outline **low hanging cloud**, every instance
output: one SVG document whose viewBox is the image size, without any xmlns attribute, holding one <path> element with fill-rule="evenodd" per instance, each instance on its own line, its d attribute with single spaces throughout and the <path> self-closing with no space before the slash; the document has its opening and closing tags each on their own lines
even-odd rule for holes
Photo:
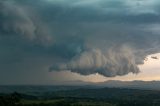
<svg viewBox="0 0 160 106">
<path fill-rule="evenodd" d="M 50 71 L 51 70 L 56 70 L 54 71 L 63 70 L 69 70 L 72 72 L 80 73 L 80 74 L 84 75 L 88 75 L 98 73 L 107 77 L 114 77 L 118 75 L 122 76 L 132 72 L 136 74 L 139 73 L 139 69 L 136 64 L 134 56 L 130 50 L 130 49 L 126 47 L 121 47 L 123 48 L 116 48 L 116 50 L 113 49 L 115 48 L 109 49 L 107 53 L 102 53 L 102 51 L 98 49 L 94 49 L 82 52 L 82 53 L 77 55 L 71 59 L 72 60 L 65 64 L 61 64 L 57 66 L 51 67 Z"/>
</svg>

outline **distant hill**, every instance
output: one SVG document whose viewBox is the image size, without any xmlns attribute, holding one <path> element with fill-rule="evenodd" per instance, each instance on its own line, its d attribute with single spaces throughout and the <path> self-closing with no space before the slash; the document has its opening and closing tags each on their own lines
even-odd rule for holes
<svg viewBox="0 0 160 106">
<path fill-rule="evenodd" d="M 111 88 L 126 88 L 133 89 L 150 90 L 160 90 L 160 81 L 119 81 L 111 80 L 109 81 L 97 83 L 93 83 L 80 81 L 73 81 L 67 82 L 63 84 L 55 85 L 40 85 L 42 86 L 34 85 L 14 85 L 0 86 L 0 93 L 7 93 L 18 92 L 22 93 L 33 94 L 35 93 L 36 95 L 39 94 L 47 92 L 61 91 L 72 90 L 83 88 L 106 88 L 104 87 Z"/>
<path fill-rule="evenodd" d="M 108 81 L 95 84 L 98 86 L 105 87 L 110 87 L 114 88 L 112 87 L 119 88 L 128 88 L 141 89 L 146 90 L 144 89 L 149 90 L 160 90 L 160 81 L 137 81 L 139 80 L 135 81 L 118 81 L 110 80 L 112 81 Z"/>
<path fill-rule="evenodd" d="M 152 90 L 160 90 L 160 81 L 142 81 L 138 80 L 132 81 L 125 81 L 113 80 L 109 80 L 109 81 L 94 83 L 90 82 L 78 81 L 70 81 L 66 82 L 63 84 L 61 85 L 65 85 L 78 86 L 83 86 L 98 87 L 102 87 L 117 88 L 130 88 L 137 89 Z"/>
</svg>

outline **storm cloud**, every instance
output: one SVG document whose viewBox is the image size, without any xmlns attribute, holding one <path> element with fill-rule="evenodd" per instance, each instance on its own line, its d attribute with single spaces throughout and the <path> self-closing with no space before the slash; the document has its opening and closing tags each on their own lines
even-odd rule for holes
<svg viewBox="0 0 160 106">
<path fill-rule="evenodd" d="M 72 58 L 70 62 L 66 64 L 62 64 L 56 67 L 52 67 L 51 70 L 71 70 L 72 72 L 76 72 L 81 74 L 84 75 L 88 75 L 98 73 L 108 77 L 113 77 L 119 75 L 123 75 L 127 74 L 131 72 L 134 73 L 138 73 L 139 71 L 139 70 L 136 64 L 133 56 L 131 52 L 126 47 L 119 48 L 118 47 L 115 51 L 114 49 L 108 50 L 108 53 L 104 54 L 100 51 L 101 50 L 96 49 L 85 51 L 78 55 Z"/>
<path fill-rule="evenodd" d="M 1 21 L 0 27 L 2 32 L 7 33 L 6 36 L 9 34 L 21 37 L 21 38 L 26 39 L 32 41 L 36 41 L 42 43 L 46 42 L 50 42 L 51 38 L 49 35 L 49 31 L 44 24 L 41 21 L 35 22 L 39 19 L 35 17 L 37 15 L 33 16 L 35 13 L 28 12 L 26 8 L 20 6 L 13 1 L 1 1 L 0 4 L 0 17 Z"/>
<path fill-rule="evenodd" d="M 3 1 L 0 1 L 0 50 L 2 51 L 0 54 L 0 63 L 3 65 L 2 70 L 6 72 L 13 69 L 16 74 L 16 70 L 22 69 L 21 65 L 22 63 L 26 65 L 32 63 L 32 59 L 39 62 L 28 67 L 28 70 L 34 71 L 35 67 L 47 67 L 47 71 L 69 71 L 83 75 L 88 75 L 98 73 L 104 76 L 109 77 L 122 76 L 131 73 L 136 74 L 140 72 L 138 65 L 143 63 L 145 57 L 151 54 L 160 52 L 160 37 L 159 33 L 160 19 L 160 4 L 158 0 L 108 0 L 58 0 L 40 0 L 35 2 L 32 0 L 7 0 Z M 30 61 L 27 61 L 29 57 Z M 13 66 L 11 68 L 7 66 Z"/>
</svg>

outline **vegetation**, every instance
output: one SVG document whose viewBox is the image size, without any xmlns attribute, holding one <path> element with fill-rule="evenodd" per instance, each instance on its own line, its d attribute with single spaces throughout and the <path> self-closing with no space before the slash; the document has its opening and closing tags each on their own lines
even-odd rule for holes
<svg viewBox="0 0 160 106">
<path fill-rule="evenodd" d="M 139 90 L 131 89 L 124 89 L 112 88 L 92 89 L 88 89 L 84 88 L 86 89 L 80 89 L 63 91 L 47 92 L 40 96 L 41 95 L 34 95 L 22 94 L 15 92 L 11 94 L 1 94 L 0 97 L 0 106 L 160 106 L 160 91 Z"/>
</svg>

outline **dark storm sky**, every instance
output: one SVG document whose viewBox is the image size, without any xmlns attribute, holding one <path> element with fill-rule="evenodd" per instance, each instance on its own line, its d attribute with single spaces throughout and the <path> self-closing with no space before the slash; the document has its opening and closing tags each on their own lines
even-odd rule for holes
<svg viewBox="0 0 160 106">
<path fill-rule="evenodd" d="M 57 73 L 60 71 L 69 71 L 80 74 L 85 76 L 97 73 L 106 77 L 122 76 L 131 73 L 138 74 L 141 70 L 136 66 L 143 63 L 144 58 L 148 55 L 155 53 L 159 53 L 160 49 L 160 37 L 159 33 L 160 27 L 160 0 L 1 0 L 0 3 L 0 84 L 4 84 L 47 83 L 53 83 L 57 80 L 62 80 L 67 76 L 71 77 L 67 79 L 74 79 L 74 74 L 67 75 Z"/>
</svg>

